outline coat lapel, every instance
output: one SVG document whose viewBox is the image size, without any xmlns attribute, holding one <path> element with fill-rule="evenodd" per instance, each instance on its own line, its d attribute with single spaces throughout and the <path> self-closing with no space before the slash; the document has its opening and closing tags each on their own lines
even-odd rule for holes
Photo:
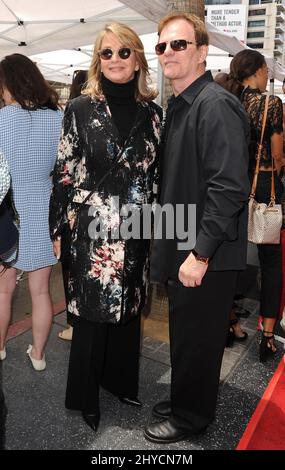
<svg viewBox="0 0 285 470">
<path fill-rule="evenodd" d="M 149 110 L 149 104 L 145 102 L 139 102 L 137 115 L 133 126 L 127 139 L 122 146 L 120 140 L 119 132 L 114 122 L 113 122 L 110 110 L 104 95 L 100 100 L 93 100 L 94 107 L 92 115 L 92 123 L 96 122 L 96 127 L 101 129 L 105 135 L 107 140 L 113 142 L 114 148 L 113 146 L 114 151 L 112 155 L 110 153 L 110 164 L 119 157 L 118 162 L 127 161 L 130 157 L 130 152 L 124 151 L 128 148 L 136 134 L 140 131 L 141 128 L 145 127 L 145 121 L 151 117 Z"/>
<path fill-rule="evenodd" d="M 120 138 L 118 130 L 114 122 L 113 122 L 110 109 L 104 96 L 99 100 L 93 101 L 94 105 L 94 112 L 91 120 L 97 120 L 101 125 L 102 129 L 108 138 L 112 140 L 121 148 L 120 142 Z M 148 103 L 144 102 L 139 102 L 137 115 L 134 124 L 133 128 L 131 129 L 129 138 L 127 140 L 129 141 L 131 136 L 135 135 L 144 124 L 145 120 L 150 117 L 149 108 Z"/>
<path fill-rule="evenodd" d="M 149 118 L 150 118 L 149 107 L 147 103 L 145 102 L 139 102 L 138 105 L 138 110 L 135 122 L 133 127 L 131 130 L 130 135 L 132 136 L 136 134 L 144 124 L 146 119 Z"/>
<path fill-rule="evenodd" d="M 97 121 L 97 127 L 101 127 L 102 130 L 105 134 L 107 139 L 113 141 L 120 148 L 120 140 L 118 130 L 113 121 L 109 107 L 106 100 L 104 96 L 99 100 L 93 100 L 94 108 L 92 116 L 92 121 Z"/>
</svg>

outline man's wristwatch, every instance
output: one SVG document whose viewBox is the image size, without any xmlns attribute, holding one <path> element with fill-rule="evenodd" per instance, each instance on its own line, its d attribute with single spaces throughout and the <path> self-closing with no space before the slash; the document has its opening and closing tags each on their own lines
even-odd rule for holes
<svg viewBox="0 0 285 470">
<path fill-rule="evenodd" d="M 208 257 L 204 257 L 199 255 L 196 251 L 192 249 L 192 253 L 196 259 L 196 261 L 197 261 L 203 264 L 208 265 L 209 259 Z"/>
</svg>

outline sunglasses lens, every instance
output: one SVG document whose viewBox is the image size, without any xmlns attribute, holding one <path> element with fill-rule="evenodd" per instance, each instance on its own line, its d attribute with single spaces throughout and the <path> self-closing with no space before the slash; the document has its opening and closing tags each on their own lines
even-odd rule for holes
<svg viewBox="0 0 285 470">
<path fill-rule="evenodd" d="M 99 51 L 99 55 L 101 59 L 106 60 L 112 59 L 111 58 L 113 54 L 113 51 L 111 49 L 107 48 L 105 49 L 101 49 L 103 50 Z"/>
<path fill-rule="evenodd" d="M 175 51 L 181 51 L 186 49 L 187 48 L 187 44 L 186 40 L 180 39 L 182 40 L 174 40 L 170 42 L 170 44 L 171 48 Z"/>
<path fill-rule="evenodd" d="M 157 55 L 161 55 L 165 52 L 166 46 L 166 42 L 161 42 L 163 43 L 158 43 L 155 47 L 155 51 Z"/>
<path fill-rule="evenodd" d="M 181 51 L 186 49 L 187 47 L 187 41 L 182 39 L 180 40 L 174 40 L 170 41 L 170 47 L 175 51 Z M 161 42 L 163 43 L 159 43 L 155 46 L 155 50 L 157 55 L 161 55 L 165 52 L 167 44 L 166 42 Z"/>
<path fill-rule="evenodd" d="M 110 60 L 112 57 L 114 53 L 114 51 L 113 50 L 109 48 L 105 48 L 98 52 L 100 58 L 104 60 Z M 127 59 L 130 57 L 131 53 L 131 49 L 126 47 L 118 50 L 118 54 L 121 59 Z"/>
<path fill-rule="evenodd" d="M 119 49 L 118 54 L 121 59 L 128 59 L 130 57 L 131 53 L 131 49 L 126 47 Z"/>
</svg>

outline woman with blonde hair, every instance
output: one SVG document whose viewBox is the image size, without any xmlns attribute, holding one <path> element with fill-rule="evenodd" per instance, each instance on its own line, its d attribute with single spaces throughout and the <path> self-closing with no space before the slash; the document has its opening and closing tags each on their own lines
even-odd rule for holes
<svg viewBox="0 0 285 470">
<path fill-rule="evenodd" d="M 96 432 L 99 422 L 99 386 L 103 386 L 127 405 L 142 406 L 137 397 L 140 347 L 140 314 L 146 300 L 148 276 L 150 240 L 142 237 L 129 237 L 121 230 L 126 218 L 120 209 L 128 204 L 135 208 L 141 223 L 143 204 L 151 204 L 153 200 L 153 186 L 157 173 L 162 111 L 153 101 L 157 93 L 150 87 L 148 67 L 141 41 L 135 32 L 126 25 L 115 22 L 105 27 L 97 37 L 84 95 L 72 100 L 66 108 L 58 157 L 54 172 L 54 184 L 50 208 L 50 226 L 56 254 L 60 256 L 60 234 L 68 222 L 72 230 L 71 243 L 71 262 L 69 284 L 68 311 L 74 314 L 74 327 L 70 358 L 66 396 L 66 408 L 80 410 L 86 423 Z M 100 222 L 102 232 L 91 229 L 96 221 Z"/>
</svg>

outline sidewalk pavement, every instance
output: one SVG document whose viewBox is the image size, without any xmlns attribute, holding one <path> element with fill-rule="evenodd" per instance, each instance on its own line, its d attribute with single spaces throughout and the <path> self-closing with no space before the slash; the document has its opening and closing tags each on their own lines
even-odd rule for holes
<svg viewBox="0 0 285 470">
<path fill-rule="evenodd" d="M 140 398 L 144 405 L 140 410 L 120 403 L 117 398 L 103 390 L 101 394 L 101 419 L 99 428 L 96 434 L 85 424 L 79 412 L 67 411 L 64 406 L 66 379 L 70 346 L 69 342 L 58 339 L 58 332 L 66 325 L 65 312 L 55 317 L 49 341 L 46 349 L 47 369 L 42 372 L 34 371 L 27 357 L 26 350 L 31 341 L 31 329 L 9 339 L 7 346 L 7 358 L 1 363 L 3 388 L 8 412 L 6 420 L 5 447 L 12 450 L 18 449 L 73 450 L 81 449 L 98 450 L 176 450 L 233 449 L 237 446 L 246 426 L 281 358 L 283 350 L 280 345 L 276 360 L 261 365 L 258 360 L 258 338 L 256 330 L 256 314 L 242 320 L 243 329 L 249 333 L 249 340 L 225 351 L 221 377 L 221 383 L 215 422 L 210 425 L 205 434 L 190 440 L 168 445 L 156 445 L 145 440 L 143 436 L 144 425 L 151 419 L 151 410 L 155 402 L 169 398 L 170 369 L 169 362 L 169 345 L 146 336 L 143 340 L 140 375 Z"/>
</svg>

